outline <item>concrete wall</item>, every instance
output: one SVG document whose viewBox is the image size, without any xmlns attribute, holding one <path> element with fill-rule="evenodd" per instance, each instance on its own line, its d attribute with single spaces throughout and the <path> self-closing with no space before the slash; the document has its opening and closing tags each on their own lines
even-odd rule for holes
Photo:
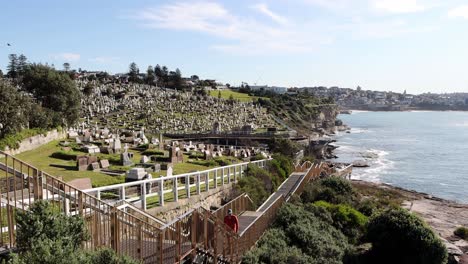
<svg viewBox="0 0 468 264">
<path fill-rule="evenodd" d="M 10 155 L 16 155 L 23 152 L 35 149 L 54 140 L 67 138 L 66 137 L 66 132 L 60 132 L 56 129 L 53 130 L 48 132 L 45 136 L 41 134 L 25 139 L 19 144 L 19 148 L 15 149 L 11 149 L 7 146 L 4 152 Z"/>
<path fill-rule="evenodd" d="M 209 210 L 211 206 L 220 207 L 222 199 L 227 198 L 232 199 L 234 195 L 232 187 L 233 187 L 233 182 L 217 188 L 200 194 L 192 196 L 188 199 L 179 199 L 178 202 L 166 202 L 164 206 L 147 209 L 147 213 L 149 213 L 166 222 L 174 219 L 191 209 L 199 207 L 203 207 Z"/>
</svg>

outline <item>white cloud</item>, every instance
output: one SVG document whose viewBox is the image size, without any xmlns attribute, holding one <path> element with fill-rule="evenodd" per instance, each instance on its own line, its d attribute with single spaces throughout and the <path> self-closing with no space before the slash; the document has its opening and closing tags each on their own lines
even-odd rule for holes
<svg viewBox="0 0 468 264">
<path fill-rule="evenodd" d="M 88 60 L 91 62 L 94 62 L 102 64 L 109 64 L 117 62 L 117 61 L 121 59 L 118 57 L 113 57 L 99 56 Z"/>
<path fill-rule="evenodd" d="M 428 9 L 430 5 L 424 5 L 421 1 L 415 0 L 371 0 L 370 3 L 372 7 L 379 11 L 390 13 L 411 13 L 424 11 Z"/>
<path fill-rule="evenodd" d="M 406 20 L 400 19 L 396 19 L 376 21 L 368 21 L 361 18 L 355 20 L 349 24 L 341 26 L 341 29 L 348 30 L 354 37 L 361 38 L 376 38 L 378 39 L 391 38 L 409 34 L 432 32 L 439 28 L 436 26 L 410 26 Z"/>
<path fill-rule="evenodd" d="M 262 23 L 248 15 L 238 16 L 231 13 L 220 4 L 212 2 L 180 2 L 178 3 L 164 5 L 158 8 L 149 8 L 141 11 L 136 14 L 135 19 L 142 20 L 145 26 L 161 29 L 167 29 L 202 32 L 223 39 L 230 39 L 229 44 L 222 43 L 211 46 L 218 50 L 229 52 L 238 52 L 244 54 L 280 52 L 286 53 L 297 52 L 308 52 L 314 50 L 319 46 L 330 41 L 330 37 L 324 37 L 314 33 L 314 28 L 309 28 L 305 30 L 286 22 L 286 18 L 274 13 L 265 5 L 256 5 L 255 9 L 268 16 L 278 23 L 273 25 Z"/>
<path fill-rule="evenodd" d="M 81 60 L 80 59 L 81 55 L 76 53 L 61 53 L 53 56 L 55 60 L 64 60 L 68 62 L 75 61 Z"/>
<path fill-rule="evenodd" d="M 273 20 L 279 24 L 283 24 L 284 25 L 288 23 L 288 20 L 284 17 L 275 13 L 269 9 L 269 8 L 266 4 L 262 3 L 252 6 L 252 8 L 269 17 Z"/>
<path fill-rule="evenodd" d="M 462 5 L 464 6 L 460 6 L 453 9 L 448 12 L 448 16 L 452 18 L 461 18 L 468 19 L 468 5 Z"/>
</svg>

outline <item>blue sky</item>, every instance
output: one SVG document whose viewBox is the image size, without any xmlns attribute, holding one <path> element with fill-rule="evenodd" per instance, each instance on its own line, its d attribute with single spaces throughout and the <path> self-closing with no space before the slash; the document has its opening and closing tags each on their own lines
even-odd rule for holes
<svg viewBox="0 0 468 264">
<path fill-rule="evenodd" d="M 196 74 L 203 78 L 211 78 L 234 84 L 242 82 L 286 86 L 337 86 L 354 88 L 359 85 L 365 89 L 401 91 L 406 90 L 411 93 L 434 92 L 468 92 L 468 2 L 464 0 L 298 0 L 174 1 L 143 1 L 105 0 L 99 1 L 1 0 L 0 68 L 5 71 L 8 53 L 23 53 L 32 61 L 53 64 L 58 68 L 66 61 L 74 68 L 108 71 L 114 73 L 127 71 L 130 62 L 135 61 L 143 72 L 150 65 L 167 65 L 171 70 L 178 66 L 184 75 Z"/>
</svg>

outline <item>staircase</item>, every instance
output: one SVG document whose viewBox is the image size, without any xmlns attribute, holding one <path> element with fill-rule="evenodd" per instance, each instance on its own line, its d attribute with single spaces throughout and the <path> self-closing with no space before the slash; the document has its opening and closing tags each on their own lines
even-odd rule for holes
<svg viewBox="0 0 468 264">
<path fill-rule="evenodd" d="M 294 173 L 257 211 L 253 211 L 251 200 L 246 194 L 240 196 L 213 213 L 201 208 L 193 209 L 169 223 L 164 222 L 148 214 L 144 211 L 124 201 L 111 205 L 64 182 L 32 166 L 0 151 L 0 252 L 14 249 L 16 245 L 15 236 L 15 211 L 20 210 L 27 210 L 35 200 L 48 200 L 64 214 L 83 216 L 91 239 L 83 244 L 83 248 L 91 250 L 102 247 L 113 248 L 118 254 L 127 255 L 146 263 L 185 263 L 190 260 L 197 263 L 238 263 L 245 252 L 251 248 L 273 221 L 277 210 L 293 193 L 297 193 L 306 182 L 319 175 L 321 165 L 305 165 L 297 167 L 300 173 Z M 233 209 L 235 214 L 250 220 L 241 223 L 241 231 L 237 235 L 223 223 L 223 218 L 229 208 Z"/>
</svg>

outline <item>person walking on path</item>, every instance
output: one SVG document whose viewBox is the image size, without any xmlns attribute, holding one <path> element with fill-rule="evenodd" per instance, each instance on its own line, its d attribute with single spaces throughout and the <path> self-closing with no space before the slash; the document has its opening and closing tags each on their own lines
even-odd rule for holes
<svg viewBox="0 0 468 264">
<path fill-rule="evenodd" d="M 235 233 L 238 233 L 239 225 L 239 221 L 237 216 L 232 213 L 232 209 L 229 209 L 228 212 L 228 216 L 227 214 L 224 218 L 224 223 L 230 227 Z"/>
</svg>

